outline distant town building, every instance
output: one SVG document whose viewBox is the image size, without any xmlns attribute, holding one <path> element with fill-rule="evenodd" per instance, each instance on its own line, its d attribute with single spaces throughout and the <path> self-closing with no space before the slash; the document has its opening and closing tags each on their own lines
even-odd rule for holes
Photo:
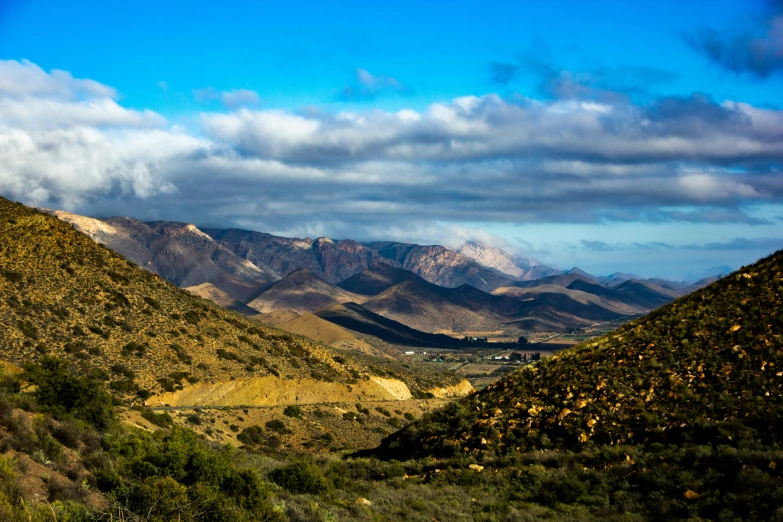
<svg viewBox="0 0 783 522">
<path fill-rule="evenodd" d="M 416 353 L 413 351 L 407 351 L 403 353 L 406 355 L 413 355 Z"/>
</svg>

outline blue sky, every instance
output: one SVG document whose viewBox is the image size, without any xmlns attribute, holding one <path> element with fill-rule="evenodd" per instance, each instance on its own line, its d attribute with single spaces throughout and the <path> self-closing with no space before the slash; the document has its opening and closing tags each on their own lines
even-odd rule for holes
<svg viewBox="0 0 783 522">
<path fill-rule="evenodd" d="M 780 169 L 783 152 L 783 3 L 762 1 L 660 2 L 344 2 L 71 2 L 4 0 L 0 7 L 0 113 L 0 145 L 8 153 L 0 163 L 0 193 L 32 204 L 65 207 L 76 212 L 185 220 L 207 225 L 248 227 L 283 234 L 456 243 L 466 239 L 479 239 L 565 267 L 576 265 L 600 274 L 618 270 L 677 277 L 718 265 L 737 267 L 783 246 Z"/>
</svg>

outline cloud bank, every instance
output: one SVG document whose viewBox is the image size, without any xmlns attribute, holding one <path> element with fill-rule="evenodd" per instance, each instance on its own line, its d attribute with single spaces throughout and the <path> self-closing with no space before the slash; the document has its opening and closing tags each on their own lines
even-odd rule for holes
<svg viewBox="0 0 783 522">
<path fill-rule="evenodd" d="M 242 226 L 282 233 L 368 239 L 420 234 L 444 223 L 601 223 L 623 221 L 671 221 L 751 224 L 765 222 L 748 211 L 758 204 L 780 204 L 783 194 L 783 112 L 734 101 L 718 102 L 705 95 L 659 98 L 641 104 L 623 96 L 586 99 L 578 95 L 542 100 L 521 97 L 469 96 L 431 105 L 423 110 L 326 112 L 311 108 L 300 112 L 246 107 L 258 100 L 252 91 L 205 92 L 198 95 L 221 101 L 228 110 L 195 114 L 196 128 L 185 129 L 153 112 L 123 108 L 114 89 L 93 80 L 75 78 L 63 71 L 46 72 L 30 62 L 0 61 L 0 193 L 24 202 L 101 215 L 131 214 L 142 218 L 169 218 L 220 226 Z M 391 85 L 391 78 L 359 76 L 359 83 L 378 86 Z"/>
</svg>

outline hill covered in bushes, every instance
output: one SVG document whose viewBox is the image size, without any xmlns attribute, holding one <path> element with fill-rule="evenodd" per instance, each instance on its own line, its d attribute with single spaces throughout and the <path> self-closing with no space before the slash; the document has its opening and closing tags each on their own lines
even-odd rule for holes
<svg viewBox="0 0 783 522">
<path fill-rule="evenodd" d="M 753 445 L 775 446 L 781 442 L 783 428 L 783 252 L 779 252 L 602 337 L 539 362 L 451 406 L 428 416 L 385 441 L 381 450 L 401 458 L 489 452 L 503 454 L 550 448 L 577 450 L 589 445 L 706 443 L 732 446 Z"/>
</svg>

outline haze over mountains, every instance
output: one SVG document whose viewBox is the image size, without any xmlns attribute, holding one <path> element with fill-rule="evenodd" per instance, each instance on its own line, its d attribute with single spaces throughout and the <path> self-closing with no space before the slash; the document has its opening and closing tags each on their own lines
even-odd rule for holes
<svg viewBox="0 0 783 522">
<path fill-rule="evenodd" d="M 275 314 L 291 312 L 287 322 L 303 314 L 316 314 L 291 325 L 299 333 L 319 317 L 337 325 L 396 344 L 424 345 L 434 342 L 442 347 L 453 341 L 427 335 L 444 333 L 456 336 L 471 334 L 511 338 L 535 332 L 559 332 L 647 312 L 712 281 L 724 268 L 717 268 L 706 280 L 697 283 L 647 279 L 624 273 L 597 278 L 577 268 L 563 271 L 530 258 L 512 255 L 499 248 L 469 241 L 456 250 L 444 246 L 383 242 L 362 243 L 350 240 L 284 238 L 265 233 L 235 229 L 199 229 L 195 225 L 172 222 L 145 222 L 125 217 L 97 219 L 59 211 L 49 211 L 61 219 L 140 266 L 201 297 L 248 315 L 263 314 L 263 320 L 272 321 Z M 331 333 L 326 337 L 344 340 L 346 335 Z"/>
</svg>

